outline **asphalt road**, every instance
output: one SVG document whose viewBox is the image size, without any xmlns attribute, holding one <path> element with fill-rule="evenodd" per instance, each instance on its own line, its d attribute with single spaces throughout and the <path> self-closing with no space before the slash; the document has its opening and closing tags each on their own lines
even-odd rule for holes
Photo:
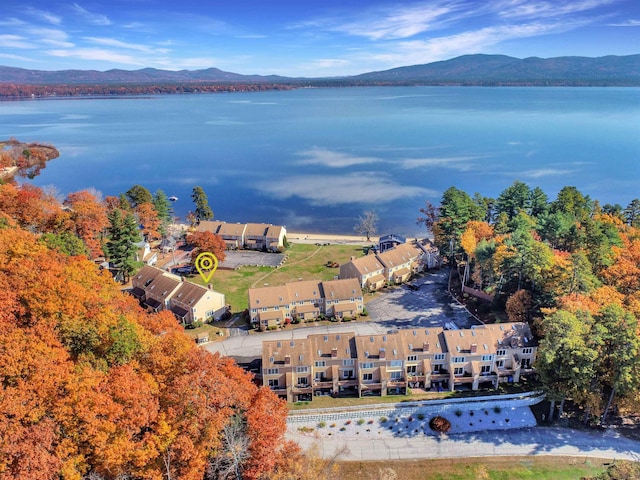
<svg viewBox="0 0 640 480">
<path fill-rule="evenodd" d="M 535 427 L 526 429 L 470 433 L 438 437 L 428 436 L 358 439 L 349 438 L 348 442 L 329 438 L 320 438 L 311 434 L 287 432 L 287 438 L 297 442 L 305 451 L 314 446 L 322 457 L 329 458 L 340 451 L 339 460 L 352 461 L 447 458 L 502 456 L 548 455 L 640 461 L 640 442 L 632 440 L 620 435 L 614 430 L 608 430 L 604 433 L 552 427 Z"/>
</svg>

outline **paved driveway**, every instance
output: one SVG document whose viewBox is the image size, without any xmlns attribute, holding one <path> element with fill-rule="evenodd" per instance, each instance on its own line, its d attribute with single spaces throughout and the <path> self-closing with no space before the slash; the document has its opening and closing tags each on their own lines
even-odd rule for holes
<svg viewBox="0 0 640 480">
<path fill-rule="evenodd" d="M 235 251 L 227 251 L 226 254 L 225 260 L 218 265 L 221 268 L 235 269 L 241 266 L 262 266 L 277 267 L 281 265 L 285 258 L 285 254 L 260 252 L 241 250 Z"/>
<path fill-rule="evenodd" d="M 384 289 L 382 295 L 366 304 L 367 309 L 372 321 L 388 328 L 400 328 L 445 326 L 461 328 L 469 328 L 473 325 L 480 324 L 464 307 L 453 300 L 447 291 L 449 269 L 443 269 L 439 271 L 429 272 L 411 282 L 415 285 L 419 286 L 419 290 L 412 290 L 406 285 Z"/>
<path fill-rule="evenodd" d="M 609 430 L 604 433 L 551 427 L 534 427 L 517 430 L 493 431 L 435 437 L 427 436 L 358 439 L 350 438 L 346 440 L 323 437 L 288 431 L 287 438 L 295 441 L 305 450 L 315 447 L 322 457 L 331 458 L 335 453 L 341 452 L 338 459 L 348 461 L 360 461 L 394 459 L 460 458 L 467 457 L 544 455 L 572 456 L 640 461 L 640 442 L 629 439 L 620 435 L 614 430 Z"/>
</svg>

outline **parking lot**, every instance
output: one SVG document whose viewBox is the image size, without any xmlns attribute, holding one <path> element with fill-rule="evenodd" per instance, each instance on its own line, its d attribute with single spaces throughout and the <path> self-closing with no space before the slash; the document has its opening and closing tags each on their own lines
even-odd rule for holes
<svg viewBox="0 0 640 480">
<path fill-rule="evenodd" d="M 368 302 L 366 306 L 372 321 L 388 328 L 434 327 L 439 326 L 464 329 L 480 323 L 461 305 L 451 298 L 447 291 L 448 275 L 449 271 L 444 269 L 439 271 L 429 272 L 416 278 L 411 282 L 418 289 L 412 289 L 407 285 L 392 287 L 383 290 L 379 297 Z"/>
<path fill-rule="evenodd" d="M 260 266 L 279 267 L 283 262 L 285 258 L 285 254 L 260 252 L 241 250 L 234 251 L 227 251 L 225 261 L 219 263 L 219 268 L 234 269 L 244 266 Z"/>
</svg>

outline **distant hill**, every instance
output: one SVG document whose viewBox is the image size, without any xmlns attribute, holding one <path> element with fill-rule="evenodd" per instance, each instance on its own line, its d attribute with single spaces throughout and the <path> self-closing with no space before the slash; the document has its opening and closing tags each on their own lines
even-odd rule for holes
<svg viewBox="0 0 640 480">
<path fill-rule="evenodd" d="M 561 57 L 545 59 L 536 57 L 522 59 L 501 55 L 490 55 L 478 54 L 458 57 L 453 59 L 426 64 L 396 68 L 384 71 L 367 73 L 351 77 L 350 80 L 370 82 L 391 82 L 431 84 L 496 84 L 569 85 L 593 84 L 610 85 L 640 85 L 640 55 L 620 56 L 608 56 L 596 58 L 584 57 Z"/>
<path fill-rule="evenodd" d="M 245 75 L 228 72 L 215 68 L 191 71 L 187 70 L 173 71 L 148 68 L 133 71 L 116 69 L 106 71 L 88 70 L 67 70 L 53 71 L 31 70 L 19 68 L 0 66 L 0 82 L 31 85 L 80 84 L 142 84 L 208 82 L 233 83 L 279 83 L 291 80 L 284 77 L 275 76 Z"/>
<path fill-rule="evenodd" d="M 80 70 L 44 71 L 0 66 L 0 84 L 25 85 L 82 85 L 86 86 L 107 85 L 162 85 L 226 84 L 285 85 L 294 86 L 302 84 L 312 86 L 398 84 L 447 85 L 568 85 L 640 86 L 640 55 L 592 57 L 561 57 L 544 59 L 535 57 L 520 59 L 503 55 L 475 54 L 422 65 L 409 66 L 345 77 L 331 78 L 291 78 L 278 76 L 244 75 L 223 71 L 216 68 L 172 71 L 147 68 L 133 71 L 116 69 L 106 71 Z"/>
</svg>

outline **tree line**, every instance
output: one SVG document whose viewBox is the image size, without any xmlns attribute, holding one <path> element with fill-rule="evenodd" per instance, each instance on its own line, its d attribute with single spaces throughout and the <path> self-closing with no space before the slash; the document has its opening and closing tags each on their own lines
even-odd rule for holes
<svg viewBox="0 0 640 480">
<path fill-rule="evenodd" d="M 551 201 L 540 187 L 532 188 L 517 180 L 494 199 L 477 194 L 472 195 L 453 187 L 445 191 L 438 206 L 427 202 L 421 209 L 417 222 L 426 226 L 433 234 L 435 243 L 460 271 L 463 283 L 494 296 L 494 308 L 505 312 L 510 321 L 528 321 L 540 339 L 536 369 L 551 402 L 549 420 L 555 415 L 555 402 L 560 402 L 559 415 L 566 399 L 570 399 L 584 411 L 584 420 L 605 422 L 612 406 L 629 413 L 640 414 L 640 333 L 638 322 L 640 315 L 640 199 L 632 199 L 626 207 L 616 204 L 601 204 L 572 186 L 564 186 Z"/>
<path fill-rule="evenodd" d="M 161 235 L 167 219 L 163 194 L 135 187 L 118 197 L 101 198 L 97 191 L 77 191 L 60 200 L 56 192 L 11 183 L 0 185 L 0 347 L 0 477 L 7 480 L 154 479 L 182 480 L 253 479 L 324 479 L 332 472 L 330 463 L 303 454 L 297 445 L 285 440 L 287 406 L 270 389 L 256 386 L 252 377 L 230 360 L 197 348 L 170 312 L 147 313 L 88 257 L 104 252 L 112 256 L 127 248 L 125 239 L 140 230 L 146 235 Z"/>
<path fill-rule="evenodd" d="M 51 188 L 43 189 L 26 184 L 22 185 L 10 182 L 0 186 L 0 210 L 21 227 L 41 235 L 41 240 L 49 246 L 69 255 L 85 255 L 92 259 L 105 257 L 125 279 L 141 266 L 136 257 L 140 242 L 163 239 L 169 235 L 168 227 L 173 221 L 171 202 L 162 190 L 158 190 L 153 194 L 143 186 L 135 185 L 123 194 L 103 198 L 101 193 L 91 189 L 70 193 L 64 198 Z M 193 190 L 194 212 L 189 212 L 188 219 L 193 226 L 200 221 L 213 218 L 213 212 L 209 206 L 206 194 L 201 187 L 197 186 Z M 196 235 L 188 239 L 195 247 L 215 253 L 220 261 L 224 260 L 224 242 L 218 237 L 211 235 Z"/>
</svg>

